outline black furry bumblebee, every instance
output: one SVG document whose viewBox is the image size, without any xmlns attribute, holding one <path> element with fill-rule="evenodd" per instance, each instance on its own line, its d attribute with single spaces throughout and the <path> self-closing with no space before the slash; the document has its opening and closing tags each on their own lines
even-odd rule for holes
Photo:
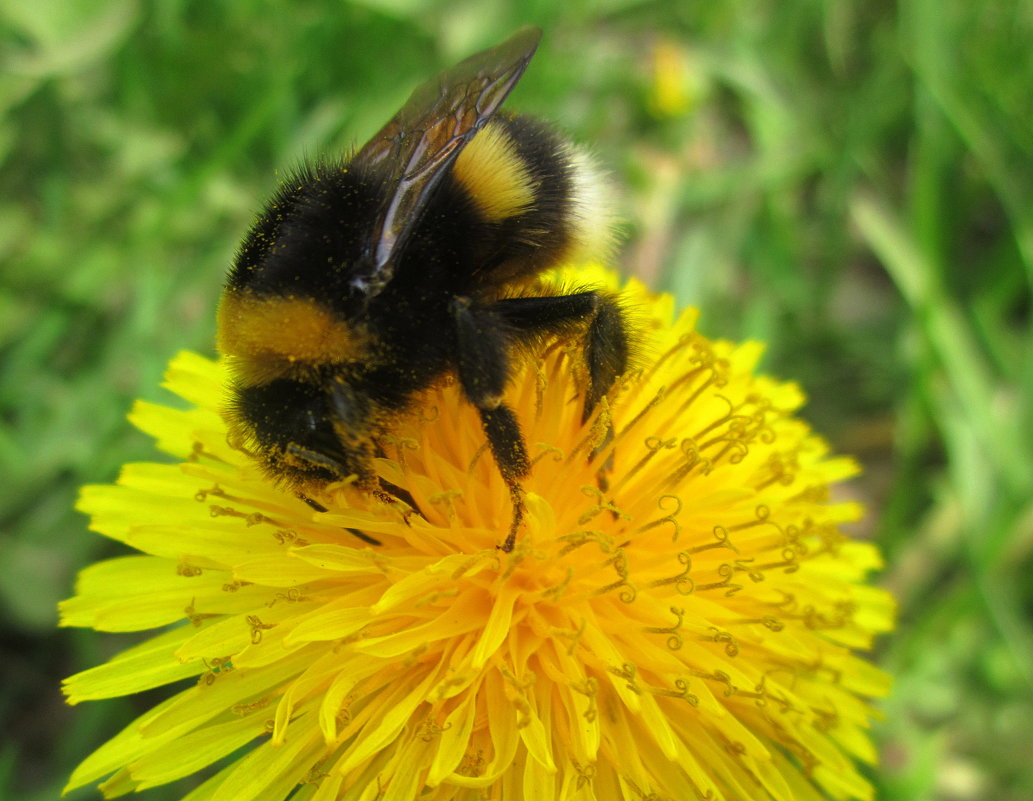
<svg viewBox="0 0 1033 801">
<path fill-rule="evenodd" d="M 488 444 L 513 499 L 512 525 L 500 548 L 511 551 L 523 513 L 521 481 L 531 468 L 517 416 L 502 400 L 518 348 L 560 335 L 583 338 L 587 371 L 583 416 L 586 420 L 628 364 L 627 327 L 613 297 L 590 289 L 560 296 L 540 278 L 545 270 L 595 247 L 606 232 L 597 206 L 597 185 L 588 160 L 541 121 L 497 111 L 532 59 L 542 33 L 525 27 L 500 45 L 470 57 L 420 87 L 375 137 L 347 159 L 303 168 L 285 182 L 249 231 L 229 272 L 219 312 L 219 349 L 229 360 L 233 376 L 229 417 L 232 436 L 256 455 L 268 473 L 320 508 L 309 496 L 320 486 L 355 475 L 359 486 L 384 497 L 406 498 L 404 491 L 378 481 L 371 466 L 381 436 L 419 393 L 451 373 L 480 415 Z"/>
</svg>

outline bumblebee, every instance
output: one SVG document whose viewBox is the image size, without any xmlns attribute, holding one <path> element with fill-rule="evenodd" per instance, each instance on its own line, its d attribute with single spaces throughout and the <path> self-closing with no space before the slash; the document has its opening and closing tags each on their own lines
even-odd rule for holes
<svg viewBox="0 0 1033 801">
<path fill-rule="evenodd" d="M 540 120 L 498 111 L 532 59 L 542 32 L 524 28 L 496 47 L 474 55 L 417 88 L 402 109 L 363 147 L 346 159 L 304 166 L 284 182 L 243 240 L 227 278 L 218 314 L 218 347 L 230 365 L 229 435 L 257 458 L 267 473 L 321 511 L 323 507 L 311 497 L 328 483 L 353 477 L 359 487 L 388 500 L 412 501 L 402 489 L 378 481 L 371 463 L 381 453 L 377 441 L 420 392 L 453 375 L 465 399 L 478 410 L 488 446 L 511 495 L 514 512 L 501 550 L 512 550 L 523 515 L 522 483 L 531 465 L 518 419 L 502 398 L 521 351 L 559 335 L 583 342 L 587 371 L 582 398 L 585 421 L 628 365 L 628 331 L 623 312 L 613 297 L 594 289 L 559 295 L 542 280 L 542 271 L 597 248 L 603 229 L 597 186 L 589 160 Z"/>
</svg>

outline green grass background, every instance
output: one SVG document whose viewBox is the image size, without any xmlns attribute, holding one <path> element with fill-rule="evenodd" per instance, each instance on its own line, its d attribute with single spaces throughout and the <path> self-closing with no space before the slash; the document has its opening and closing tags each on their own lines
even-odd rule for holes
<svg viewBox="0 0 1033 801">
<path fill-rule="evenodd" d="M 1033 653 L 1030 618 L 1033 533 L 1033 356 L 1030 326 L 1033 259 L 1033 7 L 1030 2 L 802 0 L 724 2 L 368 0 L 360 3 L 156 0 L 0 0 L 0 719 L 0 799 L 55 799 L 72 766 L 154 699 L 139 698 L 64 708 L 58 680 L 127 645 L 129 638 L 55 629 L 54 603 L 69 594 L 77 568 L 116 551 L 71 510 L 79 485 L 112 480 L 124 461 L 154 458 L 151 443 L 124 420 L 133 398 L 168 400 L 158 385 L 165 363 L 180 348 L 212 352 L 213 316 L 222 277 L 240 237 L 281 171 L 305 157 L 363 142 L 402 102 L 417 82 L 530 21 L 545 28 L 546 40 L 508 106 L 552 119 L 597 150 L 622 190 L 625 242 L 621 266 L 702 309 L 701 328 L 710 335 L 767 340 L 766 371 L 801 381 L 811 398 L 806 414 L 838 450 L 859 455 L 867 473 L 848 488 L 872 510 L 860 533 L 881 543 L 889 566 L 880 578 L 901 600 L 899 630 L 881 641 L 875 658 L 898 677 L 876 731 L 883 762 L 872 774 L 882 799 L 1015 800 L 1033 798 Z M 683 107 L 659 110 L 653 100 L 655 54 L 667 46 L 682 60 Z M 189 784 L 144 794 L 149 799 L 179 798 Z"/>
</svg>

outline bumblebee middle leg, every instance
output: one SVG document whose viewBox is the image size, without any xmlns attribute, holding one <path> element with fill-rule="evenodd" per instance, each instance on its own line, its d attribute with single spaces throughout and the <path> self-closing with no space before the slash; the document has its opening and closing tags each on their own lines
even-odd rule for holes
<svg viewBox="0 0 1033 801">
<path fill-rule="evenodd" d="M 629 339 L 624 313 L 614 298 L 602 292 L 591 290 L 563 296 L 541 297 L 519 297 L 500 300 L 491 307 L 506 328 L 519 332 L 518 338 L 547 335 L 583 336 L 585 341 L 585 360 L 589 378 L 582 416 L 583 421 L 589 418 L 601 400 L 627 368 L 629 356 Z"/>
</svg>

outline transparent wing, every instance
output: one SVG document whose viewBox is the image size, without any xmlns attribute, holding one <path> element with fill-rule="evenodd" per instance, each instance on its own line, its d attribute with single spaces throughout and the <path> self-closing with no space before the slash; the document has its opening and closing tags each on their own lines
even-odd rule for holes
<svg viewBox="0 0 1033 801">
<path fill-rule="evenodd" d="M 362 264 L 356 265 L 352 285 L 368 297 L 377 295 L 392 278 L 394 256 L 401 250 L 417 224 L 428 199 L 444 174 L 464 146 L 496 112 L 522 76 L 540 41 L 541 30 L 526 26 L 500 45 L 474 55 L 417 88 L 404 106 L 355 156 L 355 163 L 387 171 L 385 180 L 391 191 L 378 212 Z"/>
</svg>

